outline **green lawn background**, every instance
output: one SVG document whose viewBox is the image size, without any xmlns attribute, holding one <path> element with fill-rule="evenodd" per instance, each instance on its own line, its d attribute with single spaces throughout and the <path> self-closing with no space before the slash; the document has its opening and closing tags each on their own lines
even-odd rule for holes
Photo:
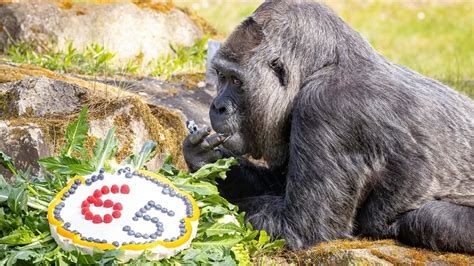
<svg viewBox="0 0 474 266">
<path fill-rule="evenodd" d="M 430 0 L 333 0 L 324 2 L 331 7 L 350 25 L 361 33 L 373 46 L 376 50 L 393 61 L 406 66 L 428 76 L 442 81 L 451 85 L 469 96 L 474 97 L 474 1 Z M 191 7 L 200 15 L 210 22 L 217 30 L 225 36 L 246 16 L 250 15 L 262 1 L 210 0 L 175 0 L 174 4 Z"/>
</svg>

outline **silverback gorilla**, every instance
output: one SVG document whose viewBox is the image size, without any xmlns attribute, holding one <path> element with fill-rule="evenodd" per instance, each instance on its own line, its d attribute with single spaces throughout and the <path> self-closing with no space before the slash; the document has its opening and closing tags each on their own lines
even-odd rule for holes
<svg viewBox="0 0 474 266">
<path fill-rule="evenodd" d="M 430 248 L 434 250 L 474 253 L 474 102 L 442 84 L 389 61 L 378 53 L 354 30 L 328 8 L 321 4 L 293 0 L 265 2 L 232 33 L 213 59 L 213 65 L 218 77 L 218 93 L 209 109 L 212 127 L 218 134 L 210 134 L 211 129 L 205 128 L 186 137 L 183 146 L 186 161 L 191 171 L 223 157 L 236 156 L 241 164 L 229 170 L 227 179 L 218 185 L 222 195 L 248 213 L 247 218 L 256 228 L 266 230 L 275 238 L 284 238 L 291 249 L 306 248 L 319 242 L 352 237 L 393 238 L 410 245 Z M 265 167 L 253 164 L 242 156 L 247 155 L 266 161 Z"/>
</svg>

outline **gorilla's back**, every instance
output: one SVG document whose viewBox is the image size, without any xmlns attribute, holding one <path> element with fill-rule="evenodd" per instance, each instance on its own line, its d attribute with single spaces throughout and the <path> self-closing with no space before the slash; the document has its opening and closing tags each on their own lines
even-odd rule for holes
<svg viewBox="0 0 474 266">
<path fill-rule="evenodd" d="M 433 177 L 433 181 L 429 189 L 433 189 L 440 198 L 450 197 L 456 194 L 470 195 L 472 206 L 474 206 L 474 101 L 443 84 L 399 65 L 391 64 L 400 73 L 393 75 L 403 96 L 407 98 L 404 108 L 410 111 L 406 112 L 409 129 L 416 144 L 420 145 L 419 149 L 425 158 L 427 169 Z"/>
</svg>

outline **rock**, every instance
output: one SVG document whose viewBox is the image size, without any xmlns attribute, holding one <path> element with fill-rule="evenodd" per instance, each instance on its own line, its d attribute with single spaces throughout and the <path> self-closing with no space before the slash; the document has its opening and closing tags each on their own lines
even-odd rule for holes
<svg viewBox="0 0 474 266">
<path fill-rule="evenodd" d="M 149 102 L 153 104 L 162 105 L 174 109 L 178 110 L 183 113 L 187 120 L 194 120 L 199 127 L 210 126 L 209 111 L 209 106 L 212 101 L 215 90 L 213 87 L 206 87 L 204 88 L 197 88 L 191 91 L 185 91 L 179 95 L 175 95 L 164 98 L 153 97 Z"/>
<path fill-rule="evenodd" d="M 32 166 L 32 172 L 37 175 L 40 170 L 37 159 L 50 156 L 58 153 L 65 142 L 64 135 L 67 124 L 76 119 L 81 108 L 85 105 L 89 107 L 88 121 L 90 125 L 89 137 L 86 141 L 86 147 L 91 155 L 97 139 L 104 138 L 108 130 L 112 127 L 116 127 L 116 136 L 120 142 L 119 149 L 115 158 L 118 163 L 132 153 L 138 153 L 146 140 L 152 140 L 157 142 L 157 155 L 147 166 L 152 170 L 159 168 L 167 154 L 171 154 L 179 168 L 185 169 L 181 148 L 181 143 L 187 133 L 182 117 L 174 111 L 157 105 L 151 108 L 137 97 L 127 93 L 117 94 L 110 94 L 105 89 L 120 90 L 109 85 L 97 86 L 95 90 L 90 89 L 93 85 L 81 86 L 67 80 L 78 81 L 74 78 L 65 77 L 61 80 L 51 78 L 43 76 L 37 77 L 32 76 L 17 81 L 1 83 L 0 104 L 0 149 L 12 157 L 19 169 L 25 170 L 28 166 Z M 11 67 L 13 71 L 22 72 L 26 76 L 28 72 L 24 69 Z M 6 170 L 0 167 L 0 173 L 7 174 Z M 37 97 L 45 94 L 49 92 L 49 97 Z"/>
<path fill-rule="evenodd" d="M 308 250 L 292 253 L 286 253 L 279 256 L 272 257 L 270 262 L 265 263 L 289 264 L 334 265 L 470 265 L 474 264 L 474 256 L 470 256 L 465 254 L 447 253 L 434 252 L 432 251 L 405 246 L 393 240 L 384 240 L 376 241 L 356 240 L 352 241 L 344 240 L 339 240 L 326 243 L 322 243 Z"/>
<path fill-rule="evenodd" d="M 211 69 L 211 63 L 213 58 L 221 46 L 221 42 L 213 40 L 209 40 L 208 43 L 207 57 L 206 66 L 206 81 L 208 84 L 215 85 L 217 84 L 217 78 L 215 73 L 216 72 Z"/>
<path fill-rule="evenodd" d="M 148 62 L 164 54 L 172 52 L 170 45 L 192 46 L 198 38 L 202 38 L 203 32 L 184 12 L 171 6 L 164 6 L 156 4 L 144 4 L 136 5 L 131 3 L 109 4 L 74 4 L 32 3 L 14 3 L 12 4 L 0 4 L 0 24 L 4 30 L 0 30 L 0 49 L 4 48 L 12 42 L 32 44 L 39 49 L 66 50 L 70 41 L 76 49 L 83 50 L 91 44 L 99 44 L 117 55 L 114 58 L 115 62 L 125 62 L 138 56 L 142 58 L 144 63 Z"/>
<path fill-rule="evenodd" d="M 93 79 L 93 80 L 107 84 L 120 86 L 124 90 L 128 92 L 139 96 L 151 105 L 158 106 L 164 106 L 180 112 L 186 120 L 193 120 L 197 123 L 199 127 L 206 126 L 210 126 L 209 114 L 209 107 L 212 100 L 216 93 L 216 88 L 210 84 L 206 84 L 204 75 L 199 74 L 175 76 L 170 82 L 148 77 L 140 79 L 132 79 L 124 80 L 120 77 L 104 79 Z"/>
<path fill-rule="evenodd" d="M 52 146 L 45 142 L 44 130 L 39 125 L 32 123 L 21 125 L 16 125 L 13 123 L 6 121 L 0 121 L 0 137 L 2 141 L 0 143 L 0 150 L 6 153 L 6 154 L 14 159 L 17 168 L 25 170 L 31 167 L 35 172 L 40 167 L 37 161 L 40 158 L 46 157 L 52 155 Z M 0 174 L 9 178 L 12 175 L 4 168 L 0 166 Z"/>
<path fill-rule="evenodd" d="M 40 77 L 29 77 L 9 85 L 13 88 L 9 92 L 8 112 L 10 116 L 41 116 L 61 114 L 70 114 L 79 109 L 85 102 L 84 98 L 87 92 L 87 89 L 59 80 L 50 79 L 41 75 Z"/>
<path fill-rule="evenodd" d="M 88 89 L 89 94 L 98 94 L 98 97 L 119 96 L 124 96 L 128 94 L 119 88 L 115 86 L 110 85 L 106 85 L 100 82 L 96 82 L 84 80 L 80 78 L 65 75 L 61 75 L 43 68 L 31 65 L 2 64 L 0 62 L 0 93 L 7 90 L 5 83 L 21 80 L 31 76 L 43 76 L 47 77 L 51 79 L 64 81 L 68 83 L 77 85 L 84 88 Z"/>
</svg>

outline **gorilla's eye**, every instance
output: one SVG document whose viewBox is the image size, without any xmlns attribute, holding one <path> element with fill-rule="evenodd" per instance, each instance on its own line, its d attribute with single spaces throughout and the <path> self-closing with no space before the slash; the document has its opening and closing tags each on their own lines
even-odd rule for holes
<svg viewBox="0 0 474 266">
<path fill-rule="evenodd" d="M 225 79 L 225 75 L 220 71 L 217 69 L 215 69 L 216 73 L 217 77 L 218 75 L 219 80 L 224 80 Z"/>
<path fill-rule="evenodd" d="M 278 68 L 279 62 L 278 64 L 278 59 L 275 59 L 270 62 L 270 66 L 273 70 L 274 69 Z"/>
<path fill-rule="evenodd" d="M 285 87 L 288 85 L 288 80 L 287 71 L 285 67 L 278 57 L 277 59 L 272 60 L 269 64 L 269 67 L 273 70 L 279 81 L 282 86 Z"/>
<path fill-rule="evenodd" d="M 232 80 L 233 84 L 237 86 L 241 86 L 242 85 L 242 81 L 234 77 L 232 77 Z"/>
</svg>

